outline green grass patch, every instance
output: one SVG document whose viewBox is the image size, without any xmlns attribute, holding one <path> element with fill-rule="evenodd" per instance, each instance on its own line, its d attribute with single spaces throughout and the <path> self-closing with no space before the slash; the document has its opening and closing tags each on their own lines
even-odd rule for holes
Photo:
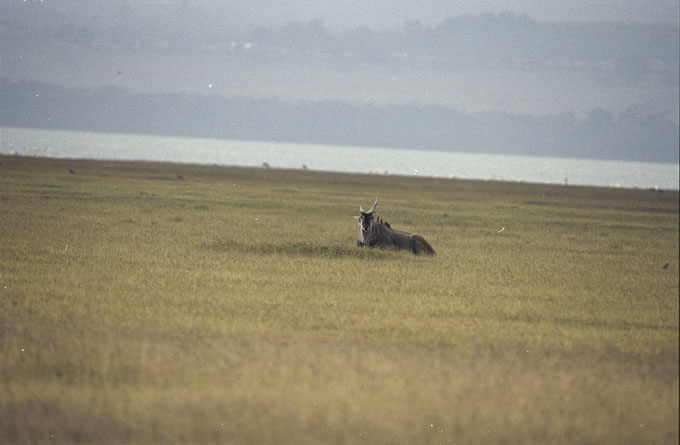
<svg viewBox="0 0 680 445">
<path fill-rule="evenodd" d="M 264 254 L 275 255 L 298 256 L 325 258 L 348 258 L 374 260 L 386 260 L 398 258 L 393 252 L 388 252 L 376 249 L 358 249 L 352 246 L 335 244 L 336 245 L 328 245 L 318 242 L 291 241 L 278 243 L 265 242 L 249 244 L 230 240 L 211 243 L 206 243 L 201 247 L 217 252 L 227 253 L 234 252 L 241 254 L 245 254 L 260 255 Z"/>
</svg>

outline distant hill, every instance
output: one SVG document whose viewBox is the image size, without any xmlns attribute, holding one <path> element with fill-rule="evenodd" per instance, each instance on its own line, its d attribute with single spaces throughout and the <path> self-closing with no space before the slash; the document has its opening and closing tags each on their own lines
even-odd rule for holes
<svg viewBox="0 0 680 445">
<path fill-rule="evenodd" d="M 0 91 L 0 125 L 7 126 L 196 137 L 403 148 L 482 153 L 493 153 L 678 163 L 679 127 L 664 114 L 636 106 L 616 115 L 600 108 L 583 115 L 565 113 L 538 117 L 524 114 L 492 113 L 466 113 L 437 106 L 411 104 L 382 106 L 338 101 L 294 101 L 179 93 L 142 94 L 111 87 L 94 89 L 69 89 L 45 83 L 2 79 Z"/>
</svg>

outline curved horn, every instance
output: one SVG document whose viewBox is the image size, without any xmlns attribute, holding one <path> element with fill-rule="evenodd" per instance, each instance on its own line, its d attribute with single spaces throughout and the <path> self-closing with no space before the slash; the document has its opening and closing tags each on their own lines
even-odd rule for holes
<svg viewBox="0 0 680 445">
<path fill-rule="evenodd" d="M 372 213 L 377 205 L 378 203 L 378 199 L 376 196 L 376 199 L 374 203 L 371 208 L 367 213 Z"/>
<path fill-rule="evenodd" d="M 360 211 L 361 213 L 365 213 L 362 206 L 360 204 Z"/>
</svg>

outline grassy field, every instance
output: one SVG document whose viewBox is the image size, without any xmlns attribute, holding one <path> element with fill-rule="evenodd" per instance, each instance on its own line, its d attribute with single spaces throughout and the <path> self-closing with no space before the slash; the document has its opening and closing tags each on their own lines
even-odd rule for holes
<svg viewBox="0 0 680 445">
<path fill-rule="evenodd" d="M 8 443 L 335 443 L 674 444 L 678 442 L 678 288 L 679 196 L 673 191 L 628 190 L 164 164 L 103 162 L 0 157 L 0 441 Z M 395 228 L 422 234 L 438 252 L 435 258 L 355 248 L 357 206 L 369 207 L 378 195 L 378 213 Z"/>
</svg>

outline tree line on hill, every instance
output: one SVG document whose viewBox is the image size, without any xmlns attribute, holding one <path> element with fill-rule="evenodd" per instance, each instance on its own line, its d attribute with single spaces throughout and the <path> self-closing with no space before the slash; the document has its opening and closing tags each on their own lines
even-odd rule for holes
<svg viewBox="0 0 680 445">
<path fill-rule="evenodd" d="M 495 14 L 466 15 L 444 19 L 433 25 L 424 25 L 417 21 L 410 21 L 395 29 L 375 30 L 364 27 L 334 33 L 319 20 L 307 22 L 292 22 L 282 26 L 263 26 L 247 31 L 235 31 L 212 20 L 210 14 L 198 8 L 181 7 L 159 9 L 157 15 L 147 16 L 134 14 L 128 5 L 122 5 L 116 13 L 94 17 L 90 24 L 76 24 L 66 16 L 17 5 L 7 6 L 7 13 L 0 18 L 0 38 L 27 41 L 32 39 L 68 42 L 85 46 L 180 52 L 220 52 L 243 51 L 258 57 L 286 57 L 294 55 L 335 60 L 342 63 L 381 63 L 446 65 L 456 69 L 496 69 L 519 68 L 530 70 L 574 70 L 600 73 L 603 81 L 632 83 L 649 82 L 677 85 L 680 45 L 680 28 L 675 24 L 587 23 L 540 23 L 527 16 L 506 12 Z"/>
</svg>

